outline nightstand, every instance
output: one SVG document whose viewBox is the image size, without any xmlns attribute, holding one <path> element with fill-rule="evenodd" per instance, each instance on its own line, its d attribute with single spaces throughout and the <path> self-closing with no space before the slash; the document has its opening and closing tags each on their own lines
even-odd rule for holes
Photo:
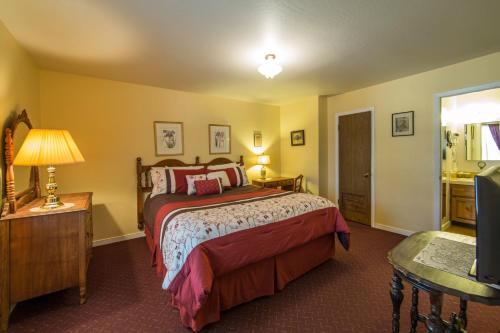
<svg viewBox="0 0 500 333">
<path fill-rule="evenodd" d="M 0 282 L 1 330 L 7 330 L 11 305 L 21 301 L 56 291 L 73 287 L 79 287 L 80 305 L 86 301 L 86 278 L 88 264 L 91 256 L 93 231 L 92 222 L 92 193 L 81 193 L 60 195 L 62 202 L 73 203 L 74 207 L 40 212 L 31 212 L 29 208 L 41 206 L 44 202 L 44 198 L 37 199 L 18 209 L 16 213 L 4 216 L 0 221 Z"/>
<path fill-rule="evenodd" d="M 252 180 L 252 184 L 255 185 L 270 188 L 276 188 L 280 187 L 284 190 L 293 191 L 294 187 L 294 178 L 286 177 L 270 177 L 268 178 L 260 178 Z"/>
</svg>

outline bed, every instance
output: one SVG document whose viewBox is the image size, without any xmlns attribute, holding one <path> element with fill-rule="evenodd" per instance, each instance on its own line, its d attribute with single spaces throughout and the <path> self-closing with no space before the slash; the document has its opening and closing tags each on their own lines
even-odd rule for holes
<svg viewBox="0 0 500 333">
<path fill-rule="evenodd" d="M 162 160 L 154 165 L 143 165 L 141 159 L 137 157 L 137 205 L 138 229 L 144 230 L 147 244 L 152 254 L 151 260 L 156 272 L 163 280 L 163 288 L 170 292 L 173 306 L 178 309 L 183 325 L 195 331 L 202 329 L 205 325 L 218 321 L 222 311 L 263 296 L 269 296 L 282 289 L 290 282 L 331 258 L 334 253 L 335 233 L 345 249 L 349 248 L 349 230 L 338 210 L 330 201 L 314 195 L 261 188 L 251 185 L 232 188 L 220 194 L 207 195 L 202 197 L 183 194 L 160 194 L 153 197 L 147 196 L 152 190 L 150 175 L 151 168 L 166 167 L 214 166 L 232 163 L 227 158 L 218 158 L 202 165 L 197 157 L 194 164 L 187 164 L 175 159 Z M 243 156 L 237 163 L 243 166 Z"/>
</svg>

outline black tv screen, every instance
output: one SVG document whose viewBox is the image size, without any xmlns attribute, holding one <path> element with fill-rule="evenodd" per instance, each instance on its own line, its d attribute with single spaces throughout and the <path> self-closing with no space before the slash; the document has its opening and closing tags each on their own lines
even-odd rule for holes
<svg viewBox="0 0 500 333">
<path fill-rule="evenodd" d="M 488 168 L 489 169 L 475 176 L 476 224 L 477 243 L 476 248 L 476 280 L 489 284 L 500 285 L 500 166 Z"/>
</svg>

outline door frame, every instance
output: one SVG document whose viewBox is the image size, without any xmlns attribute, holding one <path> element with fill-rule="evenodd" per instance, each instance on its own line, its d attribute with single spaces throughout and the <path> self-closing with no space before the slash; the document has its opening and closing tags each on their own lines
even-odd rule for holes
<svg viewBox="0 0 500 333">
<path fill-rule="evenodd" d="M 371 199 L 370 224 L 373 229 L 376 225 L 375 220 L 375 119 L 374 115 L 375 111 L 375 107 L 367 107 L 344 112 L 336 113 L 334 118 L 335 140 L 335 173 L 336 177 L 335 188 L 335 195 L 338 206 L 339 204 L 339 185 L 340 181 L 339 174 L 339 118 L 342 116 L 366 112 L 370 112 L 371 118 L 371 163 L 370 171 L 371 177 L 371 185 L 370 192 Z"/>
<path fill-rule="evenodd" d="M 434 108 L 434 171 L 434 222 L 433 224 L 434 230 L 441 230 L 441 197 L 442 193 L 441 178 L 442 163 L 441 140 L 441 99 L 445 97 L 449 97 L 491 89 L 500 88 L 500 81 L 469 87 L 452 90 L 434 94 L 433 100 Z"/>
</svg>

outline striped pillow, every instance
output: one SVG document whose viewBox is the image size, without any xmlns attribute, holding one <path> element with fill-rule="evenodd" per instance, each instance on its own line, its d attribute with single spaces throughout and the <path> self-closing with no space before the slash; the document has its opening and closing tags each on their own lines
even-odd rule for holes
<svg viewBox="0 0 500 333">
<path fill-rule="evenodd" d="M 245 186 L 249 184 L 249 183 L 245 168 L 244 166 L 237 166 L 236 168 L 238 179 L 238 185 L 236 186 Z"/>
<path fill-rule="evenodd" d="M 223 187 L 220 179 L 218 178 L 214 178 L 216 179 L 202 180 L 198 180 L 194 181 L 194 185 L 196 189 L 196 195 L 199 196 L 211 194 L 221 194 L 223 191 Z"/>
<path fill-rule="evenodd" d="M 222 170 L 216 170 L 218 171 L 222 171 L 226 172 L 227 175 L 229 180 L 232 187 L 239 187 L 243 186 L 248 185 L 248 179 L 244 167 L 240 166 L 236 166 L 236 167 L 224 169 Z"/>
<path fill-rule="evenodd" d="M 206 173 L 204 172 L 199 172 L 204 169 L 204 166 L 189 166 L 185 167 L 152 167 L 150 171 L 151 180 L 152 184 L 152 191 L 150 197 L 153 197 L 159 194 L 172 193 L 176 193 L 177 186 L 174 174 L 174 170 L 194 170 L 199 171 L 196 173 Z M 186 187 L 185 193 L 187 190 L 187 182 Z"/>
</svg>

